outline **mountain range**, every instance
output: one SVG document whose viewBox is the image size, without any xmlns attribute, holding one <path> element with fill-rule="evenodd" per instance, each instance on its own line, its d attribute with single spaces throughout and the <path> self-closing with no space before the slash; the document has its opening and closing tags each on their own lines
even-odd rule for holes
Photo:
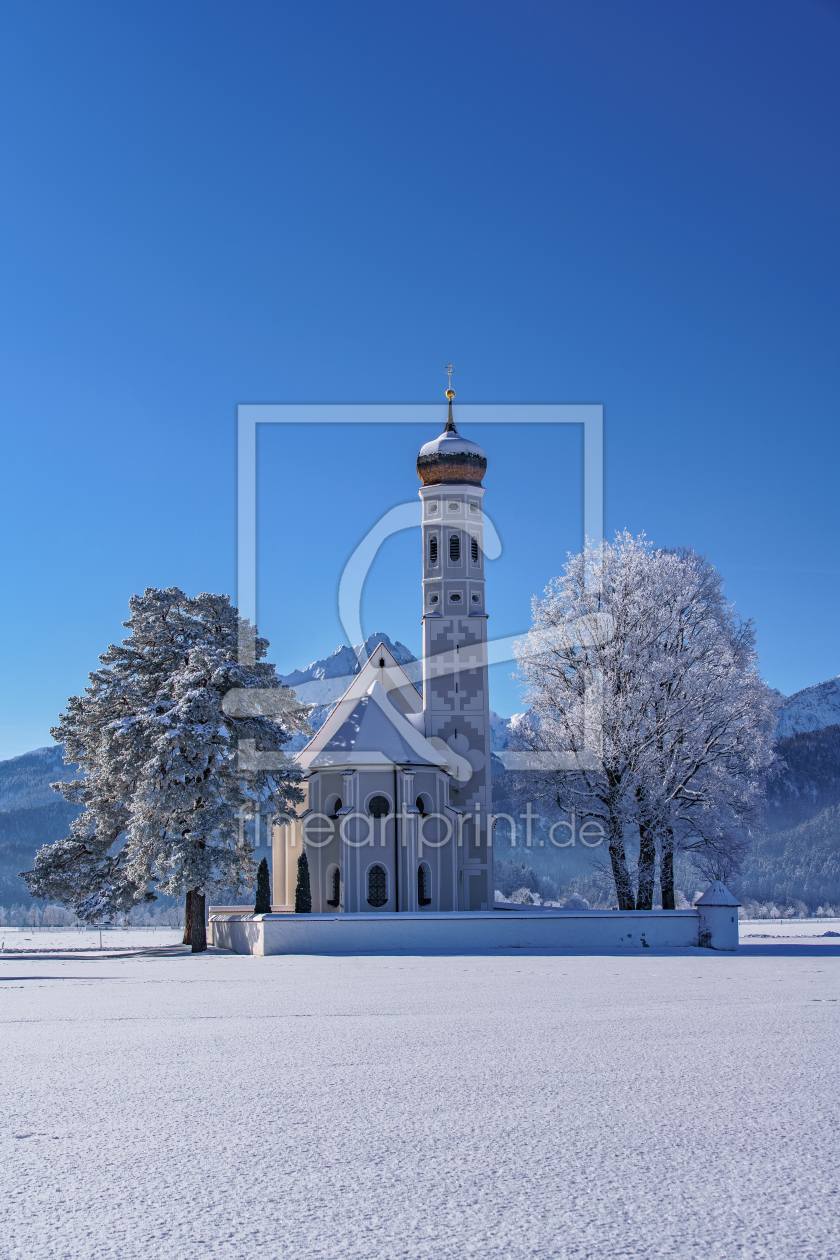
<svg viewBox="0 0 840 1260">
<path fill-rule="evenodd" d="M 734 881 L 741 896 L 787 903 L 840 903 L 840 856 L 840 678 L 833 678 L 787 697 L 779 696 L 779 773 L 769 782 L 766 833 L 754 841 L 740 878 Z M 51 790 L 50 783 L 75 777 L 76 769 L 64 764 L 61 747 L 52 745 L 0 762 L 0 904 L 26 903 L 29 895 L 17 872 L 31 866 L 36 849 L 63 837 L 78 809 Z M 421 662 L 402 644 L 377 631 L 357 647 L 342 646 L 331 655 L 281 677 L 304 701 L 315 705 L 309 722 L 317 730 L 374 648 L 382 641 L 422 692 Z M 506 825 L 497 826 L 496 858 L 526 862 L 540 875 L 550 876 L 558 883 L 583 876 L 590 868 L 591 852 L 575 845 L 561 851 L 544 843 L 544 833 L 559 814 L 543 804 L 541 818 L 534 826 L 532 847 L 510 846 Z M 512 779 L 497 756 L 493 758 L 494 810 L 516 816 L 522 807 Z M 491 750 L 498 753 L 510 748 L 512 731 L 522 715 L 505 718 L 491 711 Z M 290 749 L 302 748 L 306 738 L 297 735 Z"/>
</svg>

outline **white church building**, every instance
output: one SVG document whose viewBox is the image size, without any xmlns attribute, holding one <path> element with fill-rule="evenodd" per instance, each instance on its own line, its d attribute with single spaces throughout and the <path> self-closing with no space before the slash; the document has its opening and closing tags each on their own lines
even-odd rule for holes
<svg viewBox="0 0 840 1260">
<path fill-rule="evenodd" d="M 423 507 L 422 556 L 423 695 L 383 644 L 375 649 L 322 726 L 296 758 L 304 774 L 305 799 L 296 818 L 273 829 L 273 902 L 278 906 L 293 906 L 299 856 L 305 847 L 309 866 L 313 913 L 337 914 L 491 910 L 494 898 L 490 761 L 490 725 L 483 533 L 483 477 L 488 463 L 482 448 L 459 435 L 454 422 L 451 389 L 444 433 L 422 447 L 416 464 Z"/>
</svg>

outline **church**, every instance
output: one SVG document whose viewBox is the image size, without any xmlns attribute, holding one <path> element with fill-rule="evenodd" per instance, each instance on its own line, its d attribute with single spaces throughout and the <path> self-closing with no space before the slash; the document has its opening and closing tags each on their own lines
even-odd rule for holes
<svg viewBox="0 0 840 1260">
<path fill-rule="evenodd" d="M 423 678 L 422 695 L 384 645 L 376 647 L 320 729 L 295 758 L 303 772 L 305 798 L 295 818 L 273 828 L 273 903 L 286 907 L 294 905 L 299 855 L 306 849 L 314 914 L 380 914 L 491 910 L 494 902 L 491 800 L 490 729 L 483 533 L 483 479 L 488 462 L 482 448 L 458 434 L 453 415 L 454 390 L 447 389 L 448 414 L 444 432 L 421 448 L 417 461 L 422 507 L 422 574 Z"/>
</svg>

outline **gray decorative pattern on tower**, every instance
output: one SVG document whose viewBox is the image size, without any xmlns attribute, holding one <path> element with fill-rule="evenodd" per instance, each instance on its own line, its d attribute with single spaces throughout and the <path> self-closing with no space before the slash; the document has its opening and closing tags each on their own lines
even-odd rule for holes
<svg viewBox="0 0 840 1260">
<path fill-rule="evenodd" d="M 425 737 L 451 760 L 456 774 L 450 788 L 450 804 L 461 816 L 457 846 L 458 910 L 482 910 L 493 906 L 492 824 L 486 816 L 491 812 L 490 725 L 482 502 L 485 490 L 481 483 L 488 463 L 483 449 L 458 435 L 452 412 L 453 390 L 449 390 L 448 418 L 443 434 L 421 448 L 417 466 L 423 486 L 419 493 L 423 506 L 423 704 Z"/>
</svg>

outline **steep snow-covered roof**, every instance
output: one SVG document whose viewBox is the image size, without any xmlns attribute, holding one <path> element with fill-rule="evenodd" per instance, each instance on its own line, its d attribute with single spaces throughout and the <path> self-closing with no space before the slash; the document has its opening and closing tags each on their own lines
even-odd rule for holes
<svg viewBox="0 0 840 1260">
<path fill-rule="evenodd" d="M 427 740 L 416 724 L 417 715 L 422 713 L 422 700 L 404 671 L 384 645 L 379 644 L 316 734 L 297 755 L 296 760 L 305 770 L 340 764 L 429 764 L 444 768 L 451 761 Z"/>
<path fill-rule="evenodd" d="M 435 764 L 425 754 L 426 750 L 414 738 L 410 743 L 406 736 L 407 719 L 391 702 L 380 683 L 372 684 L 371 691 L 362 697 L 340 727 L 328 739 L 310 764 L 313 768 L 345 760 L 344 754 L 351 754 L 357 758 L 364 754 L 378 754 L 386 764 Z M 373 688 L 378 688 L 382 695 L 377 695 Z"/>
<path fill-rule="evenodd" d="M 694 905 L 737 907 L 741 904 L 729 891 L 721 881 L 717 880 L 711 883 L 700 898 L 695 901 Z"/>
</svg>

